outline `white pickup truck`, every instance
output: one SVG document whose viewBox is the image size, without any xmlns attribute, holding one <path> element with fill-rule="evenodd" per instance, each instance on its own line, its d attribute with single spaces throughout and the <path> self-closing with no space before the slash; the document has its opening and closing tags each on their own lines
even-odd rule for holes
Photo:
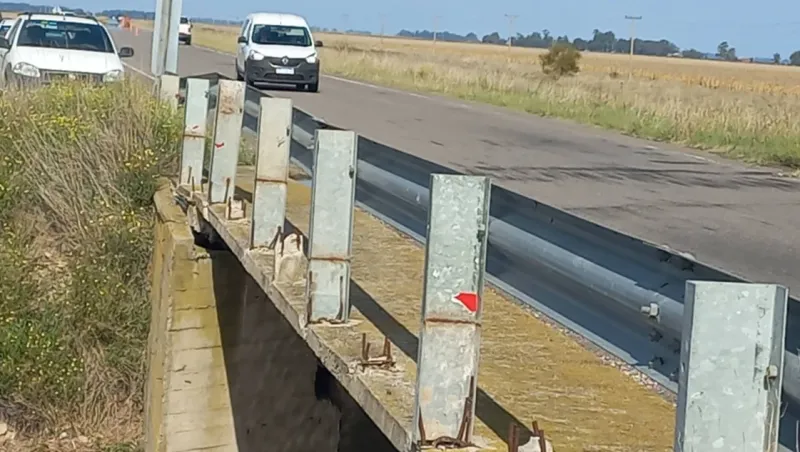
<svg viewBox="0 0 800 452">
<path fill-rule="evenodd" d="M 186 17 L 181 17 L 179 27 L 179 42 L 183 42 L 187 45 L 191 45 L 192 35 L 192 28 L 193 26 L 190 20 Z"/>
</svg>

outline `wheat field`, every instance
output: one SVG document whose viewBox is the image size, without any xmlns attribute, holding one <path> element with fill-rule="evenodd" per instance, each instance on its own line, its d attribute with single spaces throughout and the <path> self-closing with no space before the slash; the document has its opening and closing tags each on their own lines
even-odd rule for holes
<svg viewBox="0 0 800 452">
<path fill-rule="evenodd" d="M 438 42 L 392 37 L 316 33 L 314 38 L 325 42 L 320 54 L 323 73 L 415 91 L 441 94 L 462 99 L 499 105 L 540 115 L 564 118 L 658 141 L 672 142 L 720 153 L 754 163 L 783 165 L 800 169 L 800 121 L 794 119 L 800 117 L 800 68 L 783 66 L 624 55 L 584 52 L 580 62 L 581 72 L 575 76 L 553 80 L 542 73 L 538 58 L 545 50 L 479 44 Z M 193 44 L 228 52 L 235 52 L 238 27 L 195 24 Z M 152 27 L 149 23 L 139 22 L 137 26 Z"/>
</svg>

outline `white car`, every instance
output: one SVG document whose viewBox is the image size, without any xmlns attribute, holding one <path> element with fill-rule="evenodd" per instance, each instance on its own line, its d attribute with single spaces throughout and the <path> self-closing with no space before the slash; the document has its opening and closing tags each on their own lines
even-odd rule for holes
<svg viewBox="0 0 800 452">
<path fill-rule="evenodd" d="M 59 14 L 24 13 L 19 15 L 6 36 L 0 38 L 0 49 L 7 51 L 0 60 L 0 86 L 6 86 L 11 83 L 49 82 L 58 79 L 85 79 L 97 82 L 113 82 L 122 79 L 125 70 L 120 59 L 133 56 L 135 52 L 129 47 L 122 47 L 118 51 L 107 29 L 96 18 Z"/>
<path fill-rule="evenodd" d="M 5 36 L 10 29 L 13 25 L 15 21 L 14 19 L 4 19 L 0 20 L 0 37 Z"/>
<path fill-rule="evenodd" d="M 193 25 L 190 20 L 186 17 L 181 17 L 179 27 L 179 42 L 183 42 L 187 45 L 191 45 L 192 37 L 192 31 Z"/>
<path fill-rule="evenodd" d="M 265 84 L 293 84 L 298 90 L 303 88 L 316 93 L 319 89 L 320 61 L 316 50 L 324 44 L 320 41 L 314 41 L 311 31 L 307 23 L 302 17 L 289 14 L 265 13 L 248 14 L 237 39 L 238 50 L 235 60 L 235 67 L 238 79 L 246 81 L 248 85 Z"/>
</svg>

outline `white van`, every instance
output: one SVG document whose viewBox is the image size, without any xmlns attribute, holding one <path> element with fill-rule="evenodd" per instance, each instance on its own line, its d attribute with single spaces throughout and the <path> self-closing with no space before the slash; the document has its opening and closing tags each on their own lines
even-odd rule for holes
<svg viewBox="0 0 800 452">
<path fill-rule="evenodd" d="M 188 17 L 180 17 L 179 28 L 179 42 L 183 42 L 187 45 L 191 45 L 193 24 L 191 22 Z"/>
<path fill-rule="evenodd" d="M 306 89 L 312 92 L 319 92 L 319 72 L 320 62 L 316 49 L 324 44 L 320 41 L 314 41 L 309 26 L 303 18 L 296 15 L 275 13 L 255 13 L 247 16 L 238 38 L 238 49 L 235 61 L 237 79 L 246 81 L 249 85 L 264 84 L 292 84 L 298 89 Z"/>
</svg>

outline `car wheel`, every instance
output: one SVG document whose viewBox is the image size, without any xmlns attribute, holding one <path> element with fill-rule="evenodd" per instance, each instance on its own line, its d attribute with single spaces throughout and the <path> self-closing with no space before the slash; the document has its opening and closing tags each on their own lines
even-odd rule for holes
<svg viewBox="0 0 800 452">
<path fill-rule="evenodd" d="M 244 78 L 242 74 L 238 69 L 239 68 L 235 68 L 236 76 L 237 80 L 240 81 L 244 81 Z"/>
<path fill-rule="evenodd" d="M 319 84 L 317 83 L 312 83 L 314 84 L 310 84 L 306 85 L 309 92 L 319 92 Z"/>
<path fill-rule="evenodd" d="M 185 40 L 186 45 L 191 46 L 191 38 L 189 38 Z"/>
</svg>

